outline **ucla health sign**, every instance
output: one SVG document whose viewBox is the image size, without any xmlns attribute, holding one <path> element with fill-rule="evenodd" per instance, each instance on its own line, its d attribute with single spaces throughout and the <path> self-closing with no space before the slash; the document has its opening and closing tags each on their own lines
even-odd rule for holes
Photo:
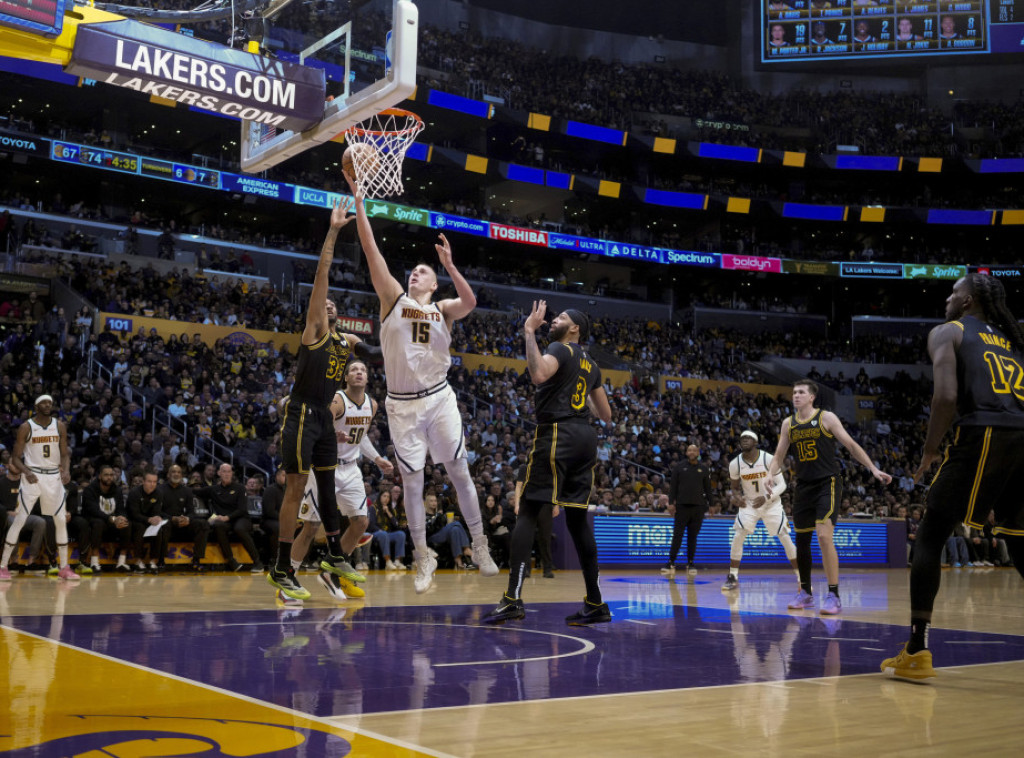
<svg viewBox="0 0 1024 758">
<path fill-rule="evenodd" d="M 654 516 L 630 516 L 596 515 L 593 521 L 601 564 L 665 565 L 668 560 L 673 528 L 673 519 Z M 840 521 L 836 526 L 834 538 L 841 564 L 882 565 L 888 564 L 888 524 L 876 522 L 861 523 Z M 696 563 L 728 565 L 730 559 L 731 544 L 734 531 L 734 518 L 708 518 L 704 522 L 697 545 Z M 789 562 L 778 540 L 765 530 L 763 523 L 759 523 L 757 529 L 744 543 L 744 563 L 787 566 Z M 821 563 L 820 551 L 816 539 L 812 546 L 815 563 Z"/>
</svg>

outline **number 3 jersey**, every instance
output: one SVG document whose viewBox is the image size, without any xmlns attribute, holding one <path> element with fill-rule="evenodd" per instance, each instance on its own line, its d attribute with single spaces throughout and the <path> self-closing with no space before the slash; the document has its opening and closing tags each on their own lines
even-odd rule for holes
<svg viewBox="0 0 1024 758">
<path fill-rule="evenodd" d="M 451 338 L 448 325 L 435 302 L 422 305 L 404 292 L 397 300 L 391 310 L 382 320 L 380 334 L 388 393 L 392 395 L 410 395 L 432 389 L 447 381 L 447 374 L 451 363 L 450 348 Z"/>
<path fill-rule="evenodd" d="M 963 331 L 962 341 L 957 351 L 958 413 L 957 424 L 963 426 L 990 426 L 1024 428 L 1024 381 L 1020 358 L 1002 332 L 995 327 L 971 316 L 964 316 L 952 322 Z"/>
<path fill-rule="evenodd" d="M 589 420 L 590 412 L 586 402 L 592 389 L 601 385 L 601 370 L 578 344 L 565 344 L 555 341 L 548 346 L 546 354 L 554 356 L 560 365 L 557 370 L 549 379 L 538 386 L 536 396 L 536 407 L 537 423 L 548 424 L 574 419 Z"/>
</svg>

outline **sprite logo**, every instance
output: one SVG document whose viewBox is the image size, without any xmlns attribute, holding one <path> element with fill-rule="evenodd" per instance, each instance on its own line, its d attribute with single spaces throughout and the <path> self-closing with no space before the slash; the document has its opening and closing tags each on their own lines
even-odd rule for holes
<svg viewBox="0 0 1024 758">
<path fill-rule="evenodd" d="M 368 205 L 367 210 L 367 216 L 371 218 L 382 217 L 399 222 L 424 226 L 430 226 L 428 212 L 418 209 L 382 202 L 375 202 Z"/>
</svg>

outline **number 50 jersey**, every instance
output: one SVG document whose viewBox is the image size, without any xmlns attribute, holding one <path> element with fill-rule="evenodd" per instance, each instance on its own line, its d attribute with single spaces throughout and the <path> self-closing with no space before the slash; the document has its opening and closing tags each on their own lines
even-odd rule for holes
<svg viewBox="0 0 1024 758">
<path fill-rule="evenodd" d="M 1014 352 L 1010 343 L 999 329 L 971 316 L 964 316 L 952 323 L 963 329 L 963 337 L 957 353 L 958 405 L 958 426 L 988 426 L 1024 428 L 1024 375 L 1022 375 L 1021 356 Z"/>
<path fill-rule="evenodd" d="M 602 379 L 601 372 L 595 361 L 578 345 L 573 343 L 565 344 L 555 341 L 548 346 L 546 353 L 558 359 L 559 367 L 553 376 L 538 386 L 536 396 L 537 423 L 546 424 L 572 419 L 589 420 L 590 415 L 587 400 L 592 389 L 601 385 Z"/>
</svg>

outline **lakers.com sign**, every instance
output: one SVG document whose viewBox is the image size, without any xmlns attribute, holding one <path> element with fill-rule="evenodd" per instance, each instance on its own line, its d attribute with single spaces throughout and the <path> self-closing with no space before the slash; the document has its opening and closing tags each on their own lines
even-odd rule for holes
<svg viewBox="0 0 1024 758">
<path fill-rule="evenodd" d="M 323 71 L 228 48 L 130 20 L 124 20 L 79 25 L 67 72 L 216 113 L 296 131 L 305 130 L 322 119 L 325 94 L 325 76 Z"/>
</svg>

